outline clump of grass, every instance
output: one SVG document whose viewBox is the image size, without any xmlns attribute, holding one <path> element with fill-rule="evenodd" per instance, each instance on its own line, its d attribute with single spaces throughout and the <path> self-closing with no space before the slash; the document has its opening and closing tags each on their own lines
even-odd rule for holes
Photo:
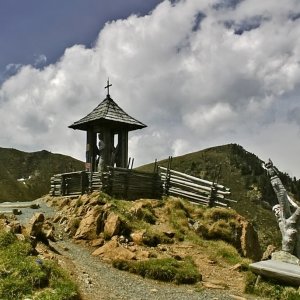
<svg viewBox="0 0 300 300">
<path fill-rule="evenodd" d="M 221 240 L 225 241 L 239 248 L 240 241 L 236 239 L 238 239 L 238 234 L 241 229 L 241 225 L 237 219 L 237 215 L 235 211 L 229 209 L 219 208 L 212 208 L 204 211 L 202 217 L 198 219 L 198 226 L 196 230 L 199 235 L 206 239 Z"/>
<path fill-rule="evenodd" d="M 144 261 L 130 261 L 118 260 L 113 262 L 113 266 L 121 270 L 125 270 L 133 273 L 138 274 L 144 277 L 167 282 L 174 282 L 178 284 L 193 284 L 202 279 L 202 277 L 194 263 L 191 258 L 187 258 L 186 260 L 182 261 L 178 261 L 172 258 L 166 258 L 164 259 L 151 259 Z"/>
<path fill-rule="evenodd" d="M 168 237 L 164 234 L 161 232 L 153 230 L 147 230 L 143 236 L 143 243 L 148 246 L 152 247 L 156 247 L 159 244 L 170 244 L 174 243 L 174 241 L 173 239 Z"/>
<path fill-rule="evenodd" d="M 281 285 L 277 282 L 269 279 L 263 278 L 255 285 L 257 276 L 251 272 L 248 272 L 246 277 L 245 288 L 246 293 L 254 294 L 263 297 L 267 297 L 271 299 L 278 300 L 296 300 L 300 299 L 300 292 L 297 288 L 290 286 Z"/>
<path fill-rule="evenodd" d="M 189 210 L 185 205 L 184 201 L 178 198 L 169 198 L 166 203 L 165 208 L 166 212 L 169 217 L 169 221 L 170 223 L 173 227 L 176 232 L 176 237 L 180 240 L 184 240 L 189 230 L 189 221 L 190 214 Z"/>
<path fill-rule="evenodd" d="M 136 215 L 136 217 L 140 220 L 142 220 L 150 224 L 155 224 L 157 219 L 153 212 L 151 208 L 147 207 L 142 207 L 144 208 L 139 209 Z"/>
<path fill-rule="evenodd" d="M 50 269 L 49 276 L 49 281 L 48 288 L 38 292 L 34 298 L 34 299 L 39 300 L 43 300 L 47 299 L 52 300 L 72 300 L 79 299 L 77 288 L 75 284 L 69 278 L 68 274 L 60 268 L 54 262 L 50 261 L 45 261 L 46 268 Z"/>
<path fill-rule="evenodd" d="M 65 275 L 59 275 L 60 269 L 51 262 L 43 261 L 32 255 L 34 253 L 34 249 L 29 241 L 19 241 L 12 233 L 0 232 L 0 245 L 0 299 L 5 299 L 9 300 L 22 299 L 26 296 L 33 296 L 37 292 L 43 291 L 46 288 L 52 288 L 53 282 L 60 282 L 70 287 L 69 292 L 64 294 L 60 289 L 58 285 L 54 286 L 53 290 L 59 296 L 56 298 L 43 297 L 38 299 L 72 299 L 67 297 L 69 295 L 78 295 L 77 290 L 74 284 Z"/>
<path fill-rule="evenodd" d="M 13 243 L 13 242 L 17 240 L 16 236 L 12 233 L 11 232 L 7 232 L 1 231 L 0 234 L 0 247 L 6 247 Z"/>
<path fill-rule="evenodd" d="M 237 213 L 233 210 L 232 209 L 216 207 L 217 208 L 212 208 L 205 211 L 204 216 L 207 219 L 209 219 L 213 221 L 217 221 L 221 219 L 226 220 L 235 219 L 237 215 Z"/>
<path fill-rule="evenodd" d="M 207 241 L 207 245 L 211 250 L 210 254 L 210 258 L 214 260 L 221 260 L 226 262 L 232 265 L 239 263 L 243 263 L 246 264 L 250 262 L 250 260 L 241 257 L 237 249 L 233 246 L 221 240 L 217 241 Z"/>
</svg>

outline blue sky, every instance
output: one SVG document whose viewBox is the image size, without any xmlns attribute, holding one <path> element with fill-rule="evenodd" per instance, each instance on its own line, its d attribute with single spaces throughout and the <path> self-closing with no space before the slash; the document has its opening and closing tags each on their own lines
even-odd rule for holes
<svg viewBox="0 0 300 300">
<path fill-rule="evenodd" d="M 110 91 L 112 98 L 129 114 L 148 125 L 146 129 L 132 132 L 129 137 L 129 151 L 136 165 L 151 162 L 156 158 L 161 159 L 228 143 L 237 143 L 264 160 L 271 158 L 278 169 L 300 178 L 300 22 L 300 0 L 277 1 L 271 0 L 180 0 L 174 1 L 126 0 L 96 1 L 92 0 L 36 1 L 0 0 L 0 77 L 0 90 L 0 147 L 11 147 L 30 152 L 45 149 L 53 152 L 66 154 L 84 160 L 85 150 L 85 133 L 69 129 L 68 125 L 88 114 L 93 109 L 105 98 L 105 86 L 108 76 L 113 85 Z"/>
<path fill-rule="evenodd" d="M 17 66 L 21 64 L 34 64 L 40 67 L 50 63 L 54 63 L 59 57 L 63 55 L 65 49 L 75 44 L 83 44 L 91 48 L 99 32 L 106 22 L 114 20 L 127 18 L 130 14 L 136 14 L 143 15 L 148 13 L 162 0 L 62 0 L 50 0 L 46 1 L 34 0 L 0 0 L 0 43 L 1 47 L 0 64 L 0 73 L 3 80 L 14 72 L 15 68 L 12 65 L 10 71 L 5 68 L 11 64 Z"/>
</svg>

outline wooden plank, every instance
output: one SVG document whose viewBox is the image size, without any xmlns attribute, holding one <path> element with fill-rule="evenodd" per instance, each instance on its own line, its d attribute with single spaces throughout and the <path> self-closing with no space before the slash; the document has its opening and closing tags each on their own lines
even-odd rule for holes
<svg viewBox="0 0 300 300">
<path fill-rule="evenodd" d="M 189 175 L 174 170 L 170 170 L 170 173 L 173 174 L 178 175 L 185 178 L 192 180 L 196 182 L 200 182 L 207 185 L 212 186 L 213 184 L 213 182 L 205 180 Z M 225 191 L 229 191 L 229 189 L 224 186 L 219 184 L 215 184 L 216 187 L 220 189 L 224 189 Z M 167 168 L 166 168 L 159 166 L 158 168 L 162 170 L 167 171 Z"/>
<path fill-rule="evenodd" d="M 276 279 L 279 281 L 289 284 L 299 286 L 300 284 L 300 266 L 294 264 L 273 260 L 265 260 L 267 261 L 262 261 L 250 264 L 249 266 L 251 271 L 256 274 L 267 277 Z"/>
</svg>

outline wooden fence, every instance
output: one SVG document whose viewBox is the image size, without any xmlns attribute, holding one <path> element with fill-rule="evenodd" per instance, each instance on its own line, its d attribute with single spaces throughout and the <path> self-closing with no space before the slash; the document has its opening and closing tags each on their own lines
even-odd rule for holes
<svg viewBox="0 0 300 300">
<path fill-rule="evenodd" d="M 51 179 L 51 184 L 50 195 L 54 196 L 77 195 L 83 194 L 87 192 L 88 192 L 89 182 L 88 173 L 84 171 L 80 171 L 82 172 L 74 172 L 54 175 Z"/>
<path fill-rule="evenodd" d="M 189 201 L 212 207 L 212 206 L 216 206 L 227 207 L 229 204 L 229 202 L 236 202 L 225 197 L 230 195 L 230 189 L 222 185 L 205 180 L 176 171 L 166 168 L 159 166 L 160 175 L 163 182 L 163 189 L 165 195 L 171 195 L 188 199 Z"/>
<path fill-rule="evenodd" d="M 103 173 L 102 180 L 102 190 L 108 194 L 118 197 L 122 197 L 126 199 L 153 198 L 161 198 L 162 194 L 162 183 L 158 173 L 148 173 L 134 170 L 130 169 L 108 167 L 108 172 Z"/>
<path fill-rule="evenodd" d="M 84 172 L 86 171 L 61 174 L 54 175 L 51 179 L 51 184 L 50 195 L 55 196 L 78 195 L 95 191 L 103 191 L 110 195 L 127 199 L 150 198 L 161 198 L 162 194 L 162 183 L 158 173 L 148 173 L 129 169 L 108 167 L 106 172 L 98 173 L 100 172 Z"/>
<path fill-rule="evenodd" d="M 168 168 L 161 167 L 155 168 L 153 173 L 148 173 L 124 168 L 108 167 L 106 172 L 76 172 L 54 175 L 51 179 L 51 186 L 50 195 L 55 196 L 78 195 L 95 191 L 103 191 L 112 196 L 133 200 L 141 198 L 154 198 L 159 199 L 164 195 L 170 195 L 185 198 L 192 202 L 212 207 L 215 206 L 228 207 L 230 202 L 237 202 L 227 198 L 230 194 L 230 190 L 224 186 L 219 184 L 182 173 L 171 169 L 169 163 Z"/>
</svg>

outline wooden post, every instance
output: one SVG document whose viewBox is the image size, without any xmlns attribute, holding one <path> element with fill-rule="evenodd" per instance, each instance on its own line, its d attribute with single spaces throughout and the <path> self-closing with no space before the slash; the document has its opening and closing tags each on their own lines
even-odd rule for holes
<svg viewBox="0 0 300 300">
<path fill-rule="evenodd" d="M 125 168 L 127 167 L 128 159 L 128 132 L 127 130 L 123 130 L 119 132 L 118 136 L 119 154 L 118 152 L 119 157 L 118 159 L 118 163 L 117 167 Z"/>
<path fill-rule="evenodd" d="M 90 130 L 88 131 L 87 132 L 87 137 L 86 156 L 86 171 L 95 171 L 97 167 L 96 166 L 96 158 L 97 154 L 96 147 L 96 133 L 91 130 Z"/>
</svg>

